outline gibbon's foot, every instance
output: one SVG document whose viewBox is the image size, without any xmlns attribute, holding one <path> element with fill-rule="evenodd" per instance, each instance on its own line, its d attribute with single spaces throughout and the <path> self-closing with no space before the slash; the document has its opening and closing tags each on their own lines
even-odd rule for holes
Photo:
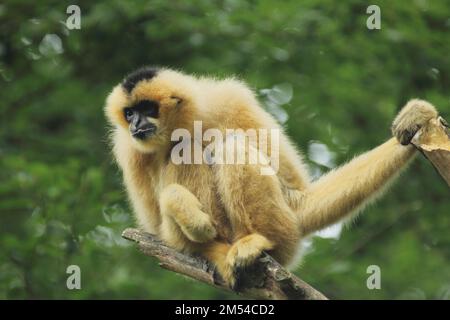
<svg viewBox="0 0 450 320">
<path fill-rule="evenodd" d="M 203 212 L 199 210 L 195 215 L 195 221 L 190 222 L 183 225 L 180 224 L 182 231 L 186 236 L 190 240 L 194 242 L 203 243 L 213 240 L 217 236 L 217 232 L 211 220 L 210 216 Z"/>
<path fill-rule="evenodd" d="M 235 267 L 233 270 L 233 281 L 230 285 L 231 289 L 236 292 L 240 292 L 245 288 L 252 287 L 255 285 L 255 281 L 254 277 L 260 275 L 264 272 L 264 265 L 256 263 L 256 262 L 265 255 L 262 251 L 261 253 L 250 265 L 242 267 Z M 250 278 L 249 275 L 253 275 Z"/>
<path fill-rule="evenodd" d="M 414 136 L 421 127 L 427 124 L 428 121 L 436 117 L 437 119 L 438 113 L 433 105 L 426 101 L 417 99 L 413 99 L 408 102 L 402 109 L 398 114 L 394 120 L 392 126 L 392 133 L 403 146 L 409 144 Z"/>
<path fill-rule="evenodd" d="M 227 254 L 226 263 L 229 269 L 224 279 L 230 286 L 233 291 L 238 291 L 246 286 L 244 281 L 245 275 L 255 269 L 254 263 L 263 253 L 263 251 L 273 249 L 273 244 L 268 239 L 261 235 L 254 233 L 256 234 L 251 234 L 240 239 L 234 243 Z"/>
<path fill-rule="evenodd" d="M 184 187 L 178 184 L 170 184 L 164 188 L 160 196 L 160 207 L 163 215 L 171 216 L 179 226 L 186 237 L 191 241 L 201 243 L 207 242 L 215 238 L 217 234 L 216 230 L 209 215 L 201 210 L 201 204 L 197 197 Z"/>
</svg>

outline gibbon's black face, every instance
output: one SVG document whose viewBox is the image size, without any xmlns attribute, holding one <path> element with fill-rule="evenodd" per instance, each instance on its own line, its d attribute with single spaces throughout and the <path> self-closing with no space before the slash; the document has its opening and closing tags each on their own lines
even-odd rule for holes
<svg viewBox="0 0 450 320">
<path fill-rule="evenodd" d="M 185 89 L 183 83 L 183 76 L 173 71 L 148 67 L 144 67 L 133 72 L 124 78 L 120 84 L 116 85 L 108 97 L 105 109 L 109 122 L 114 125 L 117 134 L 123 139 L 128 139 L 137 150 L 144 153 L 153 153 L 167 146 L 170 141 L 171 128 L 178 128 L 180 119 L 185 119 L 184 115 L 189 113 L 182 107 L 186 105 Z"/>
<path fill-rule="evenodd" d="M 145 140 L 155 134 L 157 127 L 157 119 L 159 115 L 159 105 L 158 101 L 143 98 L 131 106 L 124 108 L 124 116 L 129 125 L 129 131 L 133 138 L 140 140 Z M 152 67 L 144 67 L 133 72 L 126 77 L 122 83 L 122 86 L 128 94 L 131 94 L 132 92 L 141 82 L 150 80 L 156 76 L 158 72 L 158 68 Z"/>
<path fill-rule="evenodd" d="M 151 100 L 142 100 L 132 106 L 128 107 L 124 109 L 124 116 L 129 125 L 130 134 L 135 138 L 139 140 L 145 140 L 151 137 L 156 131 L 157 127 L 154 121 L 158 118 L 159 112 L 159 106 L 158 102 Z"/>
</svg>

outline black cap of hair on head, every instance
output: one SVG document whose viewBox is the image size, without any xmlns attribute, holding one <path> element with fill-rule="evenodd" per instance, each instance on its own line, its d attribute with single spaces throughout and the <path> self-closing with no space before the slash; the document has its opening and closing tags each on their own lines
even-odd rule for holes
<svg viewBox="0 0 450 320">
<path fill-rule="evenodd" d="M 145 80 L 149 80 L 156 76 L 159 69 L 159 68 L 155 67 L 147 66 L 136 70 L 126 76 L 122 83 L 122 87 L 129 93 L 131 93 L 131 92 L 139 82 Z"/>
</svg>

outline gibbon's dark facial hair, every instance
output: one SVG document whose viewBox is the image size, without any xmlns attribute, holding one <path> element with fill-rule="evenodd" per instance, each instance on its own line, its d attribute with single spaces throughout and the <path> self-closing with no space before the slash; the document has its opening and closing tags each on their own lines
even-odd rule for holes
<svg viewBox="0 0 450 320">
<path fill-rule="evenodd" d="M 126 93 L 131 93 L 131 92 L 139 82 L 145 80 L 149 80 L 153 78 L 158 74 L 159 68 L 155 67 L 151 67 L 147 66 L 134 71 L 125 77 L 125 78 L 122 83 L 122 87 L 128 92 Z"/>
<path fill-rule="evenodd" d="M 126 119 L 129 124 L 129 128 L 130 132 L 133 137 L 138 139 L 143 140 L 149 137 L 154 134 L 157 128 L 149 119 L 154 118 L 158 118 L 159 114 L 159 106 L 158 102 L 151 100 L 142 100 L 130 107 L 124 108 L 124 115 Z"/>
</svg>

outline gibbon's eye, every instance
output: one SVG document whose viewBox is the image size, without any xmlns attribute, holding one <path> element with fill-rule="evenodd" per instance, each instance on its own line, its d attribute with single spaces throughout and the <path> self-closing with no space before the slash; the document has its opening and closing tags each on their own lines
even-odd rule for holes
<svg viewBox="0 0 450 320">
<path fill-rule="evenodd" d="M 134 114 L 133 110 L 130 108 L 126 108 L 124 111 L 125 117 L 128 122 L 131 122 L 132 118 Z"/>
</svg>

